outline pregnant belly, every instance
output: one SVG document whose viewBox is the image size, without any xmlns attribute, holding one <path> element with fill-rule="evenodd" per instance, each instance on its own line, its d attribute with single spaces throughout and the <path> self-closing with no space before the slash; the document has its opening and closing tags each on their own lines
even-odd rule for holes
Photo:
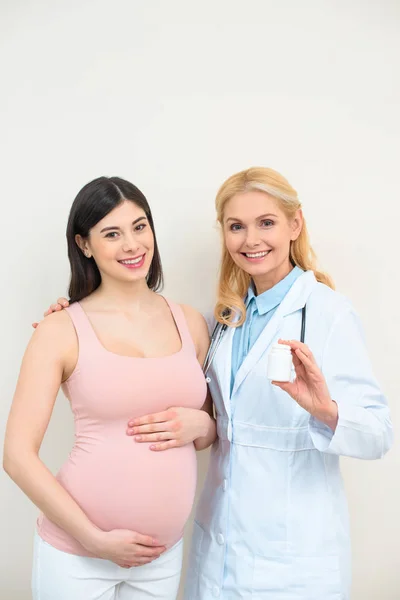
<svg viewBox="0 0 400 600">
<path fill-rule="evenodd" d="M 196 484 L 196 452 L 192 444 L 162 452 L 152 452 L 149 448 L 149 444 L 140 444 L 126 436 L 122 436 L 117 440 L 107 440 L 83 449 L 77 445 L 57 476 L 58 480 L 77 502 L 92 522 L 102 530 L 127 529 L 156 537 L 160 543 L 170 546 L 180 539 L 185 524 L 190 514 L 194 499 Z"/>
</svg>

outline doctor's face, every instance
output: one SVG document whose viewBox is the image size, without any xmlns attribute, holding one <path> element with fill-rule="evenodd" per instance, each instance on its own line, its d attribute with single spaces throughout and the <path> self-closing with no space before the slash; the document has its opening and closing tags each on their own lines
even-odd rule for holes
<svg viewBox="0 0 400 600">
<path fill-rule="evenodd" d="M 235 195 L 226 204 L 224 209 L 223 230 L 226 247 L 234 262 L 252 277 L 259 294 L 270 288 L 286 276 L 292 268 L 289 257 L 291 243 L 300 235 L 302 223 L 301 210 L 296 211 L 295 216 L 290 220 L 280 208 L 279 203 L 273 197 L 263 192 L 254 190 Z"/>
</svg>

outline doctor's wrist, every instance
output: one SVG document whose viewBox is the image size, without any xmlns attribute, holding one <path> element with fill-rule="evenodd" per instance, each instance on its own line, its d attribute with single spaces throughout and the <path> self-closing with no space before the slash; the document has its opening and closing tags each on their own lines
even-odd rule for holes
<svg viewBox="0 0 400 600">
<path fill-rule="evenodd" d="M 328 426 L 334 432 L 336 429 L 338 421 L 338 407 L 337 403 L 332 399 L 325 407 L 314 414 L 314 418 Z"/>
</svg>

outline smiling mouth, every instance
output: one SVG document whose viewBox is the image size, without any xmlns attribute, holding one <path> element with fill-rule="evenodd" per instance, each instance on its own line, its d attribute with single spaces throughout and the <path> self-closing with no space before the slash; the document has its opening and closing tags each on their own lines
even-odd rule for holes
<svg viewBox="0 0 400 600">
<path fill-rule="evenodd" d="M 270 250 L 266 251 L 253 253 L 241 253 L 243 256 L 251 260 L 256 260 L 261 259 L 268 255 L 271 251 L 272 250 Z"/>
<path fill-rule="evenodd" d="M 130 268 L 136 268 L 142 265 L 144 261 L 145 257 L 145 254 L 135 258 L 119 260 L 118 262 L 123 265 Z"/>
</svg>

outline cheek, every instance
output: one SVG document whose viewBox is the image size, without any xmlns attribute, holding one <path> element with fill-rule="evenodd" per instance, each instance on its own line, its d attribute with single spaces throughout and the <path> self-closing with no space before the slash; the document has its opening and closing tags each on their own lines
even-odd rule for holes
<svg viewBox="0 0 400 600">
<path fill-rule="evenodd" d="M 243 242 L 242 237 L 239 233 L 234 234 L 230 232 L 229 232 L 225 234 L 225 240 L 224 238 L 225 245 L 228 251 L 231 255 L 239 251 L 241 247 Z"/>
<path fill-rule="evenodd" d="M 240 236 L 236 234 L 234 235 L 226 235 L 225 241 L 225 245 L 227 250 L 230 255 L 233 262 L 241 268 L 243 268 L 244 257 L 240 255 L 241 248 L 243 244 L 243 240 L 238 239 Z"/>
<path fill-rule="evenodd" d="M 115 255 L 118 250 L 119 246 L 118 242 L 109 242 L 105 240 L 103 241 L 98 241 L 92 245 L 92 253 L 97 263 L 100 264 L 109 260 L 115 257 Z"/>
<path fill-rule="evenodd" d="M 143 245 L 146 250 L 147 254 L 151 256 L 152 257 L 154 253 L 154 238 L 152 234 L 148 235 L 146 235 L 145 239 L 142 240 Z"/>
<path fill-rule="evenodd" d="M 270 231 L 267 239 L 269 244 L 276 250 L 284 252 L 288 251 L 290 244 L 290 236 L 288 231 L 284 231 L 276 229 Z"/>
</svg>

